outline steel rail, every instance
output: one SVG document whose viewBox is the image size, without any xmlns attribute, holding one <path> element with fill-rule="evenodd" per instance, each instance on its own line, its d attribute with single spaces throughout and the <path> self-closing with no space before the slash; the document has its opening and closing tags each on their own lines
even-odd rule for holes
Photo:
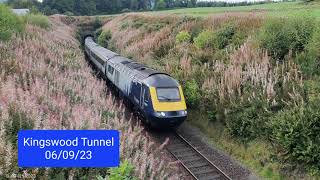
<svg viewBox="0 0 320 180">
<path fill-rule="evenodd" d="M 187 140 L 181 135 L 177 132 L 174 132 L 175 136 L 184 143 L 194 152 L 204 161 L 210 165 L 214 171 L 215 172 L 220 175 L 220 178 L 217 179 L 222 179 L 231 180 L 231 178 L 219 168 L 212 162 L 206 157 L 198 150 Z M 197 176 L 197 173 L 192 172 L 192 171 L 183 161 L 182 157 L 178 157 L 171 149 L 170 151 L 167 147 L 168 150 L 181 164 L 189 173 L 193 178 L 197 180 L 201 180 L 202 179 Z M 205 174 L 207 173 L 202 173 Z"/>
</svg>

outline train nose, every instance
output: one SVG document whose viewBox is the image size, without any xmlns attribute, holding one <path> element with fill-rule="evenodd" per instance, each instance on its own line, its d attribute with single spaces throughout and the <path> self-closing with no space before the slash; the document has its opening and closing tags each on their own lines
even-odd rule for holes
<svg viewBox="0 0 320 180">
<path fill-rule="evenodd" d="M 157 117 L 164 118 L 169 118 L 180 117 L 187 116 L 187 112 L 186 110 L 183 110 L 179 111 L 172 111 L 164 112 L 166 111 L 159 112 L 155 112 L 155 116 Z"/>
<path fill-rule="evenodd" d="M 183 110 L 179 111 L 161 112 L 155 112 L 154 116 L 151 119 L 150 123 L 151 123 L 153 127 L 166 128 L 170 127 L 172 128 L 177 127 L 182 124 L 187 117 L 187 112 L 186 110 Z"/>
</svg>

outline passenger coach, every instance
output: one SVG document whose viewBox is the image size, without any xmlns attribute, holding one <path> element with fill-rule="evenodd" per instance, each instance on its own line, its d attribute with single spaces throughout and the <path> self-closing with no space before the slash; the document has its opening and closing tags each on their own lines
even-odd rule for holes
<svg viewBox="0 0 320 180">
<path fill-rule="evenodd" d="M 182 89 L 178 82 L 167 74 L 159 72 L 121 56 L 109 50 L 102 47 L 95 43 L 92 37 L 87 37 L 85 40 L 85 51 L 90 60 L 96 67 L 119 91 L 134 107 L 143 117 L 146 123 L 156 128 L 178 127 L 186 118 L 187 116 L 187 110 L 185 100 Z"/>
</svg>

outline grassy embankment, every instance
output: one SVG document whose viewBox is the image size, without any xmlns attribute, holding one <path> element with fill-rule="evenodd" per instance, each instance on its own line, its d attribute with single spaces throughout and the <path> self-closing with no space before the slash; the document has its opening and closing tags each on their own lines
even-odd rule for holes
<svg viewBox="0 0 320 180">
<path fill-rule="evenodd" d="M 319 177 L 319 146 L 319 97 L 318 66 L 320 53 L 318 40 L 320 31 L 318 22 L 311 18 L 304 17 L 276 18 L 267 18 L 250 14 L 237 13 L 225 14 L 204 18 L 168 16 L 156 16 L 142 13 L 118 16 L 104 25 L 102 35 L 99 39 L 100 43 L 128 57 L 170 74 L 179 80 L 183 85 L 189 108 L 189 115 L 188 122 L 198 127 L 207 134 L 210 139 L 223 150 L 242 162 L 262 177 L 275 179 L 299 177 Z"/>
<path fill-rule="evenodd" d="M 206 16 L 215 14 L 228 13 L 249 13 L 258 14 L 276 17 L 282 16 L 282 17 L 302 15 L 307 15 L 320 18 L 320 4 L 316 2 L 311 3 L 307 4 L 303 2 L 297 1 L 299 2 L 290 2 L 272 3 L 262 4 L 247 6 L 223 7 L 213 7 L 193 8 L 177 9 L 171 10 L 167 10 L 151 12 L 151 14 L 166 14 L 181 15 L 202 16 Z"/>
<path fill-rule="evenodd" d="M 156 179 L 160 177 L 176 176 L 169 171 L 170 166 L 154 155 L 160 151 L 148 138 L 141 134 L 142 128 L 138 126 L 133 126 L 123 115 L 123 108 L 115 106 L 112 97 L 106 94 L 106 85 L 92 74 L 92 69 L 87 65 L 79 43 L 75 38 L 75 28 L 62 23 L 59 16 L 48 18 L 41 15 L 28 15 L 24 17 L 16 17 L 7 7 L 0 5 L 0 12 L 0 130 L 0 179 L 28 179 L 32 178 L 41 179 L 93 179 L 106 177 L 112 179 L 124 178 L 131 179 Z M 122 164 L 119 168 L 111 169 L 73 169 L 69 168 L 65 169 L 45 168 L 28 169 L 18 168 L 17 163 L 17 133 L 19 129 L 117 129 L 121 131 L 121 158 Z"/>
</svg>

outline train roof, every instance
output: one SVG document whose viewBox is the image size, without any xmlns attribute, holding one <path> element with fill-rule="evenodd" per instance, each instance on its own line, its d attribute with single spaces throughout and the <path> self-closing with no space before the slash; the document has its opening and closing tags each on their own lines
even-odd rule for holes
<svg viewBox="0 0 320 180">
<path fill-rule="evenodd" d="M 179 84 L 175 79 L 171 77 L 167 74 L 148 67 L 144 65 L 131 60 L 125 57 L 123 57 L 95 43 L 92 37 L 87 37 L 85 40 L 86 46 L 87 46 L 97 55 L 102 59 L 111 63 L 120 70 L 128 72 L 128 75 L 132 77 L 145 83 L 146 85 L 156 87 L 174 87 L 179 86 Z"/>
<path fill-rule="evenodd" d="M 132 71 L 130 71 L 135 78 L 141 80 L 141 81 L 149 77 L 154 75 L 161 74 L 168 76 L 167 74 L 148 67 L 144 65 L 133 61 L 127 58 L 119 56 L 117 56 L 109 60 L 111 63 L 120 65 L 120 64 L 127 68 L 131 70 Z"/>
<path fill-rule="evenodd" d="M 86 46 L 87 46 L 97 55 L 103 60 L 105 61 L 117 56 L 119 56 L 120 55 L 107 49 L 101 46 L 94 42 L 93 38 L 91 37 L 87 37 L 85 40 L 85 42 Z"/>
<path fill-rule="evenodd" d="M 179 85 L 179 84 L 175 79 L 170 76 L 166 74 L 152 74 L 154 75 L 148 77 L 142 81 L 148 86 L 157 87 L 178 87 Z"/>
</svg>

